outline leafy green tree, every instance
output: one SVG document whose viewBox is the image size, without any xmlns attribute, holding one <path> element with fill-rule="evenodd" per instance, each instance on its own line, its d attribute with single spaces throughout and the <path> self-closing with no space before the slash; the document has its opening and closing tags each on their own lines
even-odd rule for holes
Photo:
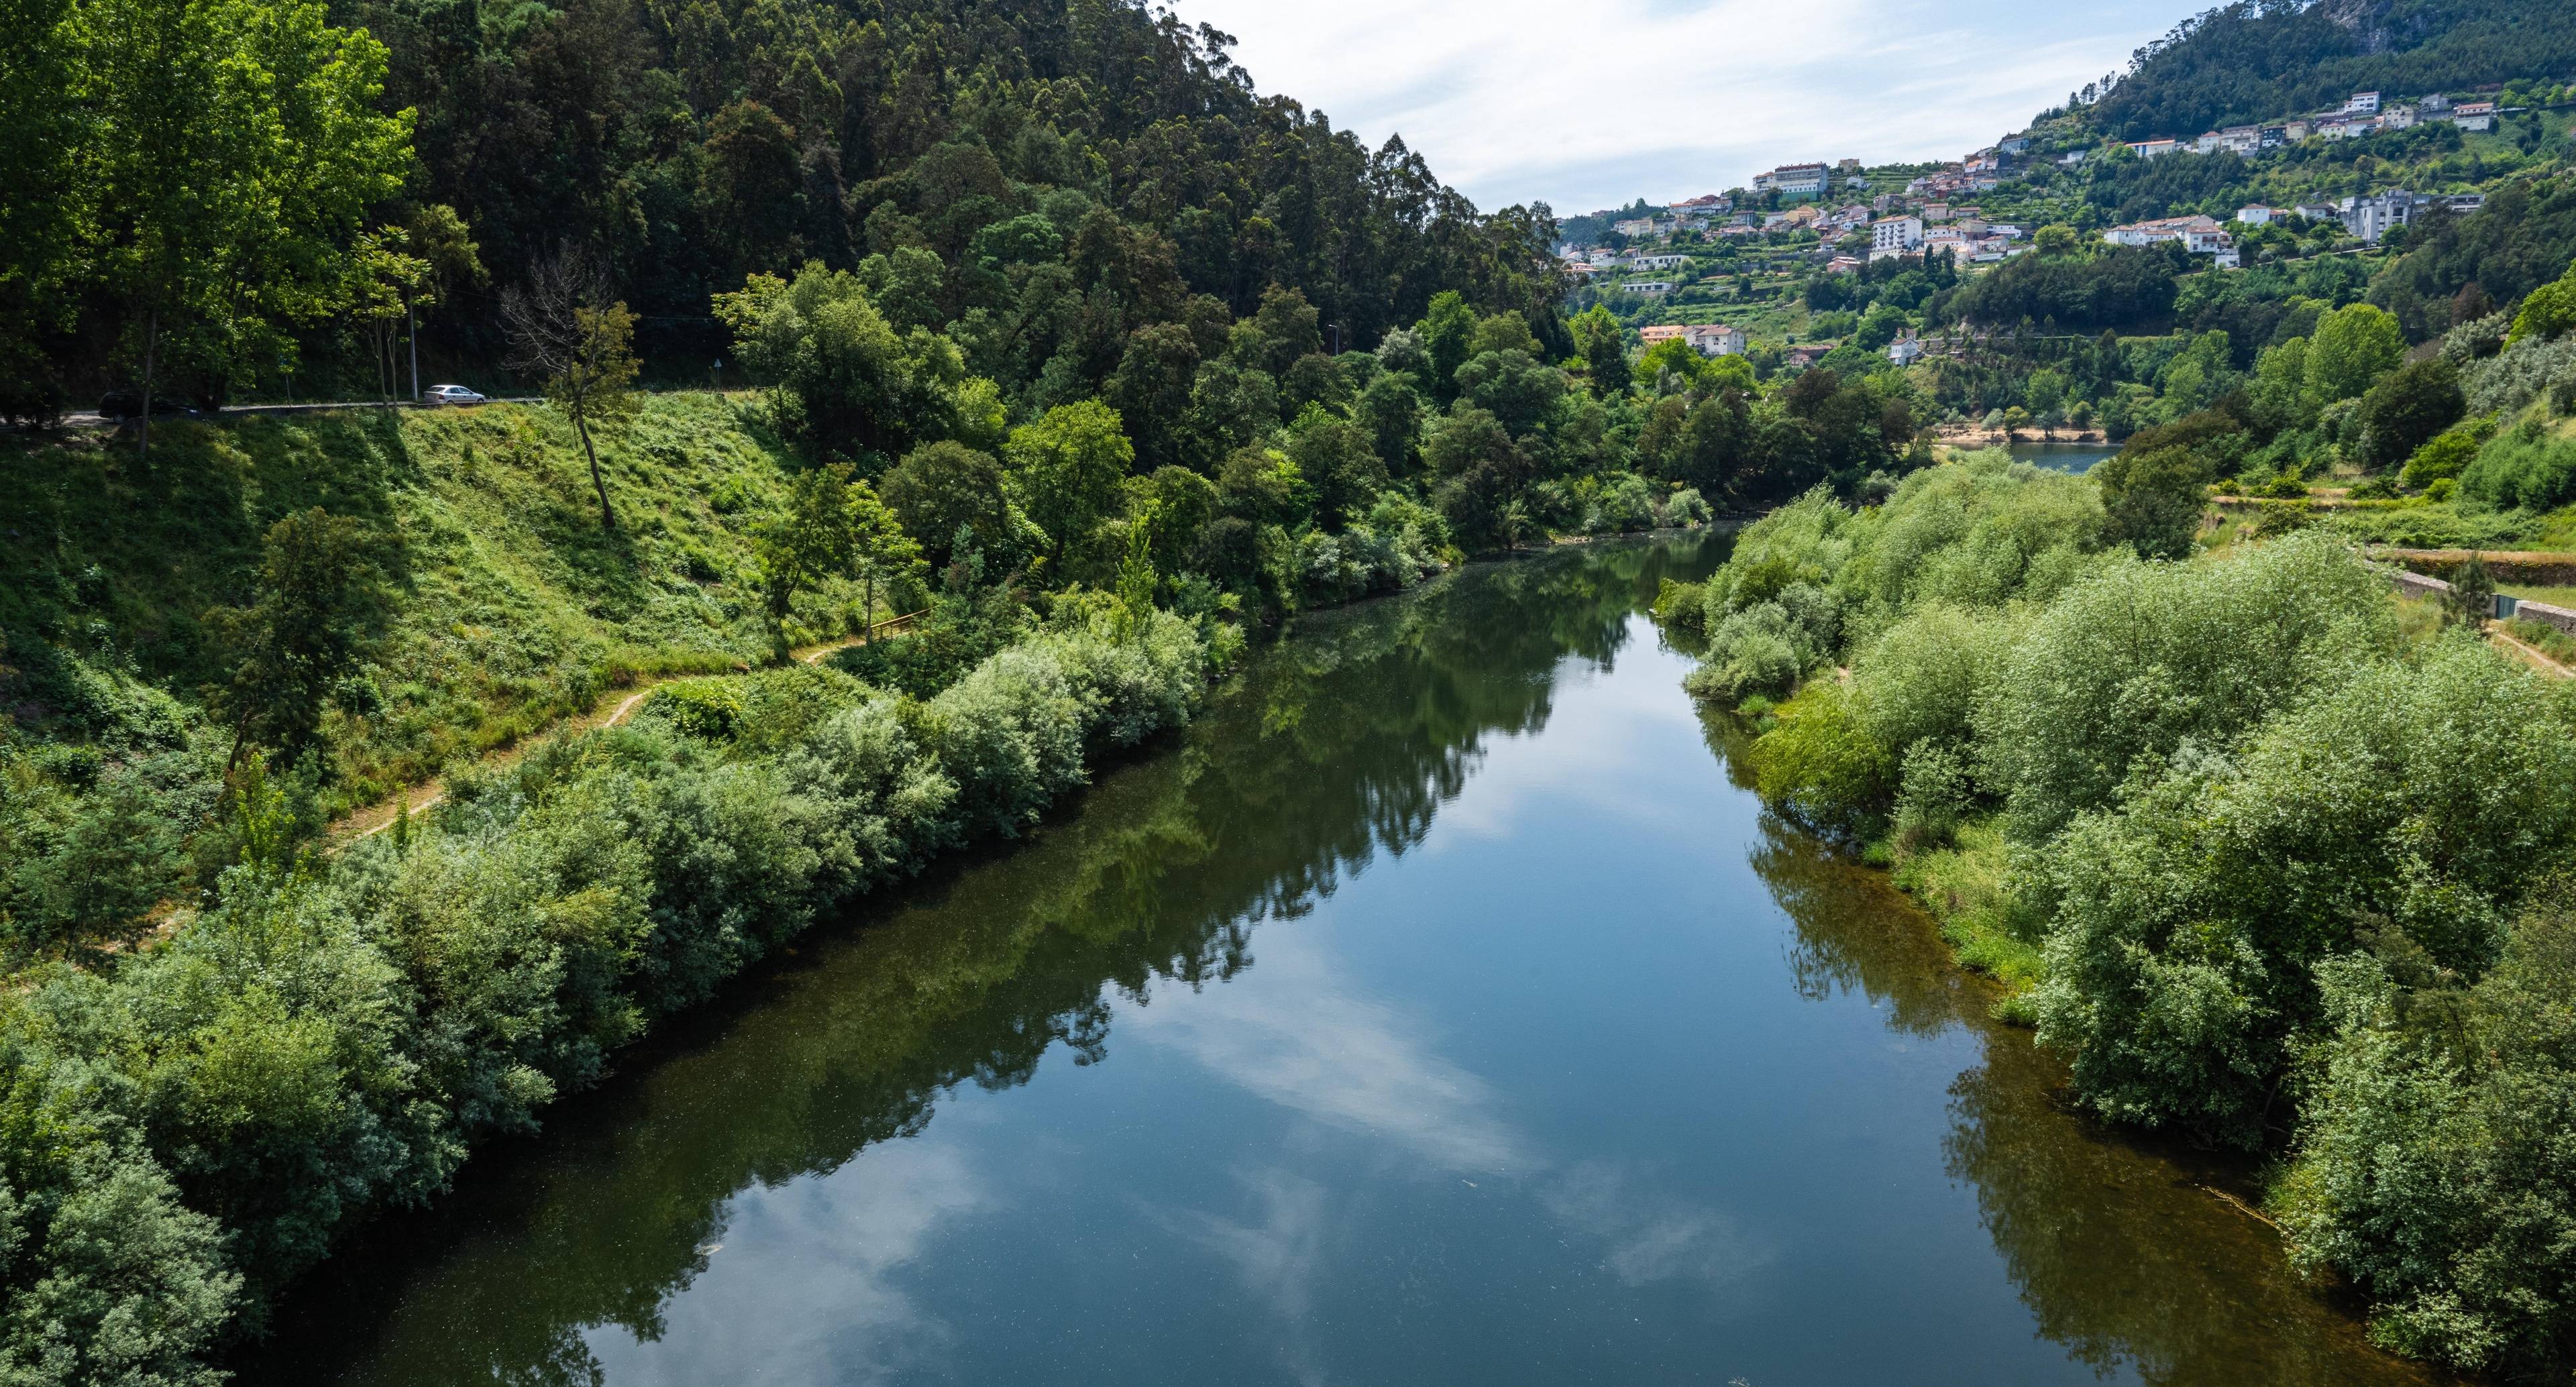
<svg viewBox="0 0 2576 1387">
<path fill-rule="evenodd" d="M 1579 353 L 1588 367 L 1591 390 L 1596 397 L 1607 398 L 1624 394 L 1630 384 L 1630 374 L 1624 348 L 1624 327 L 1605 307 L 1597 304 L 1568 323 Z"/>
<path fill-rule="evenodd" d="M 1138 329 L 1130 334 L 1119 365 L 1104 391 L 1104 397 L 1117 410 L 1135 442 L 1139 460 L 1154 466 L 1182 463 L 1187 456 L 1185 432 L 1200 355 L 1186 324 L 1164 323 Z"/>
<path fill-rule="evenodd" d="M 862 631 L 872 640 L 876 591 L 880 582 L 909 577 L 919 563 L 919 547 L 866 482 L 853 480 L 851 463 L 830 463 L 808 470 L 791 480 L 787 503 L 781 513 L 759 528 L 755 538 L 778 654 L 785 660 L 789 647 L 787 627 L 795 596 L 835 577 L 856 576 L 866 584 L 861 613 Z"/>
<path fill-rule="evenodd" d="M 2526 296 L 2509 329 L 2505 345 L 2512 346 L 2527 337 L 2554 339 L 2576 329 L 2576 264 L 2571 264 L 2566 274 L 2556 281 L 2539 287 Z"/>
<path fill-rule="evenodd" d="M 2123 452 L 2096 465 L 2093 470 L 2114 535 L 2147 559 L 2178 559 L 2190 556 L 2207 504 L 2208 466 L 2189 448 L 2172 446 L 2141 453 Z"/>
<path fill-rule="evenodd" d="M 1095 399 L 1052 408 L 1038 420 L 1014 430 L 1005 449 L 1006 474 L 1011 493 L 1027 516 L 1049 537 L 1051 556 L 1059 560 L 1070 543 L 1119 510 L 1123 494 L 1121 484 L 1136 456 L 1116 410 Z"/>
<path fill-rule="evenodd" d="M 140 438 L 148 452 L 149 404 L 171 369 L 201 393 L 219 393 L 224 378 L 287 350 L 286 324 L 320 319 L 340 306 L 344 255 L 366 209 L 394 195 L 408 166 L 412 113 L 379 110 L 388 59 L 384 47 L 364 31 L 332 28 L 322 5 L 305 0 L 83 0 L 72 12 L 86 66 L 85 176 L 97 183 L 93 234 L 100 276 L 129 310 L 128 350 L 137 364 L 145 410 Z"/>
<path fill-rule="evenodd" d="M 344 679 L 356 672 L 372 642 L 371 624 L 380 612 L 375 544 L 356 518 L 330 515 L 318 507 L 284 516 L 266 532 L 250 605 L 211 609 L 203 619 L 236 659 L 231 676 L 213 691 L 213 703 L 232 728 L 227 773 L 253 744 L 274 750 L 283 764 L 291 764 L 317 745 L 324 709 Z"/>
<path fill-rule="evenodd" d="M 1314 492 L 1315 519 L 1327 528 L 1337 530 L 1363 516 L 1389 482 L 1387 471 L 1371 446 L 1368 433 L 1358 425 L 1311 404 L 1290 427 L 1287 453 Z"/>
<path fill-rule="evenodd" d="M 2453 623 L 2477 630 L 2494 615 L 2496 589 L 2491 572 L 2480 554 L 2472 553 L 2452 570 L 2449 578 L 2450 588 L 2443 596 L 2444 615 Z"/>
<path fill-rule="evenodd" d="M 2354 303 L 2321 318 L 2305 352 L 2306 396 L 2316 406 L 2361 396 L 2384 374 L 2396 368 L 2404 357 L 2404 337 L 2395 316 L 2371 304 Z"/>
<path fill-rule="evenodd" d="M 1455 397 L 1454 374 L 1471 356 L 1477 321 L 1473 310 L 1456 290 L 1445 290 L 1433 297 L 1426 315 L 1414 330 L 1427 357 L 1429 390 L 1434 400 L 1444 405 Z"/>
<path fill-rule="evenodd" d="M 1362 392 L 1357 403 L 1356 416 L 1370 432 L 1373 450 L 1392 471 L 1402 472 L 1410 468 L 1418 452 L 1423 418 L 1422 401 L 1407 375 L 1390 371 L 1375 377 Z"/>
<path fill-rule="evenodd" d="M 945 439 L 916 448 L 882 478 L 881 497 L 933 564 L 945 566 L 952 556 L 953 539 L 962 531 L 972 536 L 977 547 L 989 553 L 1009 549 L 1015 537 L 1003 468 L 991 455 Z"/>
<path fill-rule="evenodd" d="M 2379 380 L 2363 397 L 2361 408 L 2362 437 L 2359 456 L 2366 466 L 2383 471 L 2400 467 L 2420 448 L 2462 418 L 2467 406 L 2454 368 L 2437 358 L 2409 363 Z"/>
<path fill-rule="evenodd" d="M 0 32 L 8 35 L 8 52 L 0 58 L 0 187 L 12 190 L 0 200 L 0 418 L 39 420 L 58 413 L 63 400 L 42 352 L 42 339 L 74 322 L 76 305 L 70 292 L 81 274 L 83 245 L 92 233 L 97 188 L 79 174 L 78 157 L 93 144 L 94 132 L 76 92 L 83 71 L 81 35 L 72 0 L 6 0 L 0 3 Z"/>
<path fill-rule="evenodd" d="M 504 290 L 503 312 L 510 329 L 511 369 L 542 379 L 547 397 L 567 414 L 582 445 L 605 529 L 617 529 L 593 437 L 593 425 L 629 417 L 641 405 L 634 388 L 640 366 L 632 347 L 635 318 L 623 302 L 609 302 L 606 274 L 592 259 L 568 249 L 537 263 L 526 282 Z"/>
<path fill-rule="evenodd" d="M 751 275 L 742 290 L 714 296 L 715 315 L 734 332 L 736 353 L 749 369 L 776 382 L 773 402 L 782 424 L 816 458 L 843 456 L 870 466 L 866 456 L 895 457 L 924 442 L 957 436 L 966 426 L 963 403 L 970 384 L 963 355 L 949 338 L 920 327 L 901 332 L 880 310 L 861 275 L 808 262 L 792 281 L 765 274 Z"/>
</svg>

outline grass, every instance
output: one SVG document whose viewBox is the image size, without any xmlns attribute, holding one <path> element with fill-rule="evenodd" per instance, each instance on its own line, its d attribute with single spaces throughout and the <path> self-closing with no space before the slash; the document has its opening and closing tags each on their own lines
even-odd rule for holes
<svg viewBox="0 0 2576 1387">
<path fill-rule="evenodd" d="M 281 514 L 314 506 L 362 519 L 381 539 L 389 598 L 371 661 L 332 716 L 326 806 L 335 812 L 383 798 L 459 761 L 537 734 L 641 677 L 733 670 L 770 652 L 750 519 L 772 508 L 795 461 L 770 439 L 747 401 L 701 393 L 651 396 L 634 419 L 602 436 L 602 465 L 620 528 L 604 531 L 572 430 L 552 408 L 497 405 L 468 410 L 329 413 L 156 426 L 151 462 L 138 461 L 128 437 L 97 435 L 0 441 L 0 662 L 0 711 L 38 740 L 113 744 L 126 735 L 118 709 L 82 691 L 121 681 L 162 690 L 190 709 L 229 666 L 198 624 L 207 608 L 246 601 L 262 534 Z M 855 588 L 831 587 L 800 607 L 790 635 L 801 643 L 836 636 L 858 621 Z"/>
<path fill-rule="evenodd" d="M 2498 584 L 2497 591 L 2520 598 L 2565 608 L 2576 609 L 2576 586 L 2542 586 L 2511 584 Z"/>
<path fill-rule="evenodd" d="M 2027 914 L 2007 887 L 2009 852 L 1999 826 L 1990 818 L 1962 823 L 1949 846 L 1901 848 L 1892 852 L 1891 880 L 1931 912 L 1943 936 L 1963 965 L 1996 978 L 2009 990 L 1995 1012 L 2002 1019 L 2028 1024 L 2027 992 L 2044 977 L 2044 963 Z"/>
</svg>

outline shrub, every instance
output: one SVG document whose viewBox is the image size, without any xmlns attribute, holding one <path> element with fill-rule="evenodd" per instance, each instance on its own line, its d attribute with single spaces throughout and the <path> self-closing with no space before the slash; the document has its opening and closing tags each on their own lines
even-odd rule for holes
<svg viewBox="0 0 2576 1387">
<path fill-rule="evenodd" d="M 2342 542 L 2304 531 L 2237 556 L 2185 565 L 2124 565 L 2074 587 L 2039 615 L 2006 661 L 1977 722 L 1987 775 L 2007 797 L 2012 833 L 2023 842 L 2041 843 L 2078 813 L 2103 806 L 2144 761 L 2170 756 L 2186 744 L 2221 747 L 2280 706 L 2348 673 L 2357 659 L 2394 647 L 2394 617 L 2383 586 Z"/>
<path fill-rule="evenodd" d="M 2473 641 L 2451 640 L 2421 666 L 2377 659 L 2320 697 L 2269 720 L 2235 756 L 2215 737 L 2178 750 L 2161 770 L 2144 771 L 2124 801 L 2083 812 L 2036 862 L 2040 898 L 2053 905 L 2046 949 L 2049 977 L 2034 997 L 2042 1041 L 2068 1049 L 2084 1100 L 2108 1115 L 2251 1147 L 2289 1114 L 2274 1101 L 2299 1041 L 2325 1020 L 2314 970 L 2378 922 L 2441 969 L 2474 977 L 2495 959 L 2506 921 L 2534 882 L 2530 864 L 2553 861 L 2576 840 L 2576 738 L 2558 718 L 2553 693 Z"/>
<path fill-rule="evenodd" d="M 1863 727 L 1850 689 L 1837 680 L 1817 680 L 1775 710 L 1775 725 L 1755 740 L 1751 753 L 1757 786 L 1764 799 L 1792 817 L 1820 831 L 1845 837 L 1868 838 L 1880 831 L 1896 780 L 1897 763 Z"/>
<path fill-rule="evenodd" d="M 2576 500 L 2576 438 L 2552 429 L 2539 419 L 2528 419 L 2490 440 L 2460 475 L 2457 483 L 2462 493 L 2500 508 L 2519 507 L 2537 511 L 2549 510 Z"/>
</svg>

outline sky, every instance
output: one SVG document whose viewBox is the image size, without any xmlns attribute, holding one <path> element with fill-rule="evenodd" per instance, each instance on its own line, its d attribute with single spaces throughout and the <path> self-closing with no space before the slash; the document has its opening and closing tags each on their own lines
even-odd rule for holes
<svg viewBox="0 0 2576 1387">
<path fill-rule="evenodd" d="M 1375 145 L 1398 132 L 1441 178 L 1487 210 L 1537 198 L 1565 217 L 1624 204 L 1639 196 L 1658 203 L 1741 185 L 1776 163 L 1858 157 L 1867 163 L 1956 159 L 2018 128 L 2086 82 L 2126 65 L 2130 53 L 2200 7 L 2203 0 L 1948 0 L 1592 0 L 1580 5 L 1542 0 L 1169 0 L 1184 22 L 1210 24 L 1240 40 L 1234 54 L 1264 93 L 1289 94 Z"/>
</svg>

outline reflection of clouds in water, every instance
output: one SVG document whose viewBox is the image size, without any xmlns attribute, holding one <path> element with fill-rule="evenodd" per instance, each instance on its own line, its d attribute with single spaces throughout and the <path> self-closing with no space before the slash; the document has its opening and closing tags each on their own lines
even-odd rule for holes
<svg viewBox="0 0 2576 1387">
<path fill-rule="evenodd" d="M 993 1197 L 954 1144 L 928 1135 L 874 1146 L 827 1177 L 745 1191 L 727 1209 L 725 1241 L 685 1293 L 668 1303 L 659 1342 L 640 1342 L 619 1330 L 592 1329 L 586 1344 L 613 1382 L 693 1384 L 736 1381 L 755 1368 L 763 1383 L 859 1383 L 879 1381 L 938 1353 L 955 1334 L 891 1281 L 892 1273 L 921 1254 L 944 1221 L 990 1206 Z"/>
<path fill-rule="evenodd" d="M 1386 1137 L 1443 1169 L 1502 1173 L 1531 1167 L 1520 1136 L 1489 1111 L 1495 1096 L 1482 1079 L 1434 1053 L 1393 1008 L 1360 996 L 1330 965 L 1311 932 L 1277 929 L 1265 936 L 1257 967 L 1224 986 L 1195 992 L 1166 989 L 1149 1004 L 1126 1009 L 1119 1021 L 1125 1034 L 1178 1049 L 1213 1073 L 1255 1094 L 1330 1127 Z"/>
<path fill-rule="evenodd" d="M 1624 1163 L 1590 1159 L 1559 1169 L 1497 1111 L 1499 1094 L 1478 1076 L 1436 1053 L 1412 1022 L 1389 1006 L 1358 996 L 1311 929 L 1266 933 L 1258 965 L 1219 989 L 1167 992 L 1121 1016 L 1123 1032 L 1177 1049 L 1214 1074 L 1309 1121 L 1272 1146 L 1273 1155 L 1327 1159 L 1340 1143 L 1307 1139 L 1325 1129 L 1382 1140 L 1414 1158 L 1413 1178 L 1525 1177 L 1548 1221 L 1599 1249 L 1600 1265 L 1625 1288 L 1681 1282 L 1720 1292 L 1739 1285 L 1776 1256 L 1730 1214 L 1660 1189 L 1653 1174 Z M 1250 1201 L 1234 1218 L 1206 1210 L 1146 1209 L 1153 1222 L 1216 1255 L 1237 1276 L 1248 1298 L 1277 1317 L 1282 1367 L 1303 1382 L 1326 1378 L 1309 1318 L 1345 1230 L 1365 1242 L 1347 1175 L 1303 1175 L 1273 1160 L 1237 1168 L 1233 1176 Z"/>
<path fill-rule="evenodd" d="M 1607 679 L 1597 662 L 1570 656 L 1552 676 L 1551 717 L 1584 729 L 1579 737 L 1547 737 L 1542 726 L 1527 734 L 1486 738 L 1486 756 L 1468 790 L 1441 807 L 1441 833 L 1424 846 L 1435 854 L 1474 840 L 1508 839 L 1524 831 L 1526 816 L 1549 797 L 1561 797 L 1598 813 L 1667 832 L 1674 827 L 1654 796 L 1637 793 L 1638 778 L 1669 771 L 1670 726 L 1685 728 L 1696 739 L 1698 714 L 1679 686 L 1689 664 L 1671 652 L 1648 648 L 1633 639 L 1623 656 L 1671 668 Z M 1692 774 L 1705 774 L 1704 763 L 1690 764 Z"/>
<path fill-rule="evenodd" d="M 1237 1170 L 1234 1178 L 1258 1201 L 1258 1222 L 1236 1222 L 1202 1211 L 1168 1212 L 1147 1208 L 1148 1216 L 1174 1233 L 1209 1250 L 1231 1266 L 1249 1294 L 1282 1321 L 1287 1333 L 1279 1348 L 1283 1368 L 1303 1384 L 1324 1382 L 1308 1318 L 1315 1288 L 1324 1269 L 1329 1197 L 1324 1186 L 1274 1165 L 1251 1171 Z"/>
<path fill-rule="evenodd" d="M 1714 1289 L 1734 1283 L 1774 1259 L 1773 1251 L 1748 1237 L 1731 1215 L 1653 1190 L 1620 1162 L 1585 1161 L 1542 1182 L 1539 1200 L 1561 1224 L 1599 1239 L 1606 1245 L 1602 1264 L 1624 1284 L 1633 1287 L 1668 1281 L 1699 1281 Z"/>
</svg>

